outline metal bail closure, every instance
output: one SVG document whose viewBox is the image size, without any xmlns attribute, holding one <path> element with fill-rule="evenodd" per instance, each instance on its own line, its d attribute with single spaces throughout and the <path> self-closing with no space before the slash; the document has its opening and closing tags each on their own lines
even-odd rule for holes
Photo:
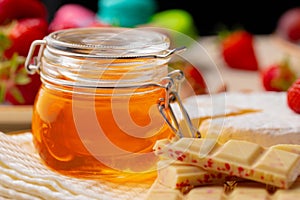
<svg viewBox="0 0 300 200">
<path fill-rule="evenodd" d="M 46 41 L 44 40 L 36 40 L 31 44 L 28 55 L 26 58 L 25 63 L 25 68 L 29 74 L 33 74 L 37 72 L 39 72 L 40 69 L 41 59 L 45 45 L 46 45 Z M 40 46 L 40 48 L 37 56 L 33 57 L 35 50 L 38 47 L 36 46 Z M 33 64 L 32 62 L 33 59 Z"/>
<path fill-rule="evenodd" d="M 156 55 L 152 57 L 157 58 L 165 58 L 169 57 L 174 54 L 176 53 L 177 54 L 181 53 L 181 52 L 186 50 L 186 47 L 184 46 L 176 48 L 175 48 L 168 51 L 164 54 L 160 55 Z"/>
<path fill-rule="evenodd" d="M 173 131 L 179 138 L 186 137 L 200 138 L 202 136 L 201 135 L 197 128 L 194 127 L 188 113 L 184 107 L 181 99 L 178 93 L 180 89 L 181 83 L 184 79 L 184 75 L 182 71 L 180 70 L 175 70 L 168 74 L 168 76 L 163 80 L 167 82 L 165 86 L 166 92 L 167 90 L 165 99 L 160 99 L 158 106 L 160 112 L 167 123 L 171 128 Z M 181 124 L 180 122 L 177 118 L 170 104 L 175 102 L 178 104 L 182 117 Z M 186 127 L 185 129 L 181 126 L 183 125 Z"/>
</svg>

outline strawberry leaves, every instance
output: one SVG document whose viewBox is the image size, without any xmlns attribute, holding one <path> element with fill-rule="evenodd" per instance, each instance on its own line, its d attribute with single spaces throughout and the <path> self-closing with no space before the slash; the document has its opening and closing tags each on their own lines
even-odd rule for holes
<svg viewBox="0 0 300 200">
<path fill-rule="evenodd" d="M 17 85 L 23 85 L 28 84 L 31 80 L 27 74 L 26 69 L 22 68 L 19 67 L 24 65 L 25 59 L 24 57 L 20 56 L 16 53 L 14 53 L 12 57 L 9 59 L 4 56 L 5 50 L 11 47 L 11 42 L 8 37 L 4 34 L 0 32 L 0 103 L 2 103 L 5 101 L 5 97 L 8 92 L 10 92 L 17 101 L 17 102 L 21 104 L 25 102 L 24 98 L 19 90 L 16 86 Z"/>
<path fill-rule="evenodd" d="M 5 97 L 8 91 L 10 92 L 17 101 L 17 102 L 21 104 L 25 102 L 25 101 L 21 93 L 17 87 L 17 85 L 24 85 L 29 84 L 31 80 L 26 71 L 24 68 L 20 68 L 22 67 L 25 61 L 25 57 L 20 56 L 16 53 L 14 53 L 12 57 L 10 59 L 6 59 L 2 53 L 0 64 L 0 102 L 4 102 L 5 101 Z M 5 38 L 3 41 L 6 40 Z"/>
<path fill-rule="evenodd" d="M 7 49 L 11 46 L 11 42 L 7 36 L 2 32 L 0 32 L 0 54 L 2 57 L 4 53 L 6 49 Z"/>
<path fill-rule="evenodd" d="M 0 103 L 8 103 L 14 105 L 32 105 L 34 102 L 35 96 L 41 84 L 39 74 L 31 75 L 27 74 L 26 70 L 24 67 L 25 57 L 27 56 L 31 43 L 36 40 L 44 38 L 46 36 L 48 29 L 48 24 L 46 20 L 42 18 L 22 18 L 18 19 L 12 19 L 8 21 L 10 23 L 0 24 L 0 95 Z"/>
</svg>

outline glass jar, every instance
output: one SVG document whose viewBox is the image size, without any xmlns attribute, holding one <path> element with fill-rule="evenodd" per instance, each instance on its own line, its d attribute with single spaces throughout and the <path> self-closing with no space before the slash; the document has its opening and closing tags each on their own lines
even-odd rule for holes
<svg viewBox="0 0 300 200">
<path fill-rule="evenodd" d="M 160 33 L 142 29 L 120 28 L 78 28 L 58 31 L 50 34 L 43 39 L 33 43 L 25 64 L 30 73 L 39 72 L 42 81 L 42 85 L 35 101 L 32 120 L 32 131 L 35 146 L 44 162 L 50 167 L 64 174 L 86 177 L 126 178 L 130 174 L 144 173 L 140 178 L 145 179 L 147 173 L 151 178 L 155 173 L 157 158 L 151 150 L 157 139 L 174 137 L 174 133 L 168 125 L 168 115 L 162 115 L 162 109 L 158 109 L 159 103 L 164 101 L 168 92 L 163 86 L 164 77 L 168 77 L 168 62 L 173 51 L 168 50 L 170 43 L 168 37 Z M 29 64 L 34 50 L 40 44 L 39 56 L 35 58 L 35 64 Z"/>
</svg>

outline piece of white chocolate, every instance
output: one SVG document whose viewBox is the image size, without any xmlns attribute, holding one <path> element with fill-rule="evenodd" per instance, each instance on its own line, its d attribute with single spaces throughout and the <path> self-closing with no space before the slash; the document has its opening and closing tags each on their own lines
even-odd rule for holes
<svg viewBox="0 0 300 200">
<path fill-rule="evenodd" d="M 165 160 L 160 160 L 157 165 L 158 181 L 162 184 L 170 188 L 179 189 L 186 187 L 191 188 L 203 185 L 207 185 L 216 184 L 222 185 L 228 176 L 226 174 L 219 172 L 209 171 L 205 170 L 200 167 L 193 165 L 187 165 L 180 162 Z"/>
<path fill-rule="evenodd" d="M 272 192 L 268 192 L 266 185 L 258 182 L 250 181 L 245 180 L 237 183 L 233 190 L 227 193 L 223 186 L 219 185 L 201 186 L 193 188 L 187 193 L 185 194 L 180 193 L 178 189 L 172 189 L 163 185 L 157 180 L 153 184 L 148 192 L 147 200 L 210 200 L 299 200 L 300 194 L 300 178 L 298 178 L 294 184 L 288 189 L 278 189 Z"/>
<path fill-rule="evenodd" d="M 158 190 L 151 192 L 146 198 L 146 200 L 183 200 L 183 197 L 181 193 L 179 192 L 181 191 L 175 190 Z"/>
<path fill-rule="evenodd" d="M 227 199 L 234 200 L 264 200 L 268 199 L 269 194 L 268 193 L 265 188 L 238 188 L 238 187 L 234 189 L 233 192 L 228 195 Z"/>
<path fill-rule="evenodd" d="M 264 188 L 238 188 L 234 189 L 232 193 L 228 194 L 225 193 L 222 187 L 218 186 L 208 187 L 209 186 L 205 187 L 201 187 L 195 188 L 188 193 L 185 198 L 185 199 L 190 200 L 201 200 L 199 199 L 208 200 L 263 200 L 268 199 L 269 194 L 268 193 Z"/>
<path fill-rule="evenodd" d="M 291 152 L 295 153 L 300 155 L 300 145 L 294 144 L 277 144 L 279 145 L 275 145 L 271 148 L 278 149 Z"/>
<path fill-rule="evenodd" d="M 198 187 L 193 189 L 186 195 L 185 199 L 190 200 L 197 200 L 201 199 L 206 200 L 221 200 L 225 198 L 226 197 L 224 191 L 223 192 L 223 187 L 219 186 L 206 186 L 202 187 Z"/>
<path fill-rule="evenodd" d="M 147 195 L 146 196 L 146 200 L 182 200 L 184 199 L 183 195 L 180 191 L 176 189 L 172 189 L 163 185 L 156 179 L 148 191 Z"/>
<path fill-rule="evenodd" d="M 154 147 L 154 151 L 157 156 L 183 162 L 184 163 L 199 166 L 206 170 L 225 173 L 226 174 L 263 183 L 287 190 L 296 179 L 299 174 L 300 168 L 300 155 L 289 148 L 285 151 L 284 148 L 279 149 L 275 147 L 264 148 L 257 144 L 251 142 L 239 140 L 230 140 L 223 144 L 218 144 L 215 139 L 201 138 L 182 138 L 176 141 L 167 143 L 166 140 L 158 140 Z"/>
<path fill-rule="evenodd" d="M 300 178 L 298 178 L 292 186 L 287 190 L 277 190 L 274 194 L 271 200 L 299 200 L 300 198 Z"/>
</svg>

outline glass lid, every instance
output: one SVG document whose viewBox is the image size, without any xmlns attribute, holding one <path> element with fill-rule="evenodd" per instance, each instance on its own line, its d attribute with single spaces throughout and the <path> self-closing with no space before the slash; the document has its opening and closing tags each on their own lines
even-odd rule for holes
<svg viewBox="0 0 300 200">
<path fill-rule="evenodd" d="M 51 33 L 45 39 L 47 43 L 46 49 L 54 53 L 58 53 L 64 55 L 87 57 L 119 58 L 141 57 L 153 56 L 166 53 L 170 45 L 170 40 L 166 35 L 146 28 L 130 28 L 108 27 L 96 27 L 94 28 L 79 28 L 62 30 Z"/>
</svg>

